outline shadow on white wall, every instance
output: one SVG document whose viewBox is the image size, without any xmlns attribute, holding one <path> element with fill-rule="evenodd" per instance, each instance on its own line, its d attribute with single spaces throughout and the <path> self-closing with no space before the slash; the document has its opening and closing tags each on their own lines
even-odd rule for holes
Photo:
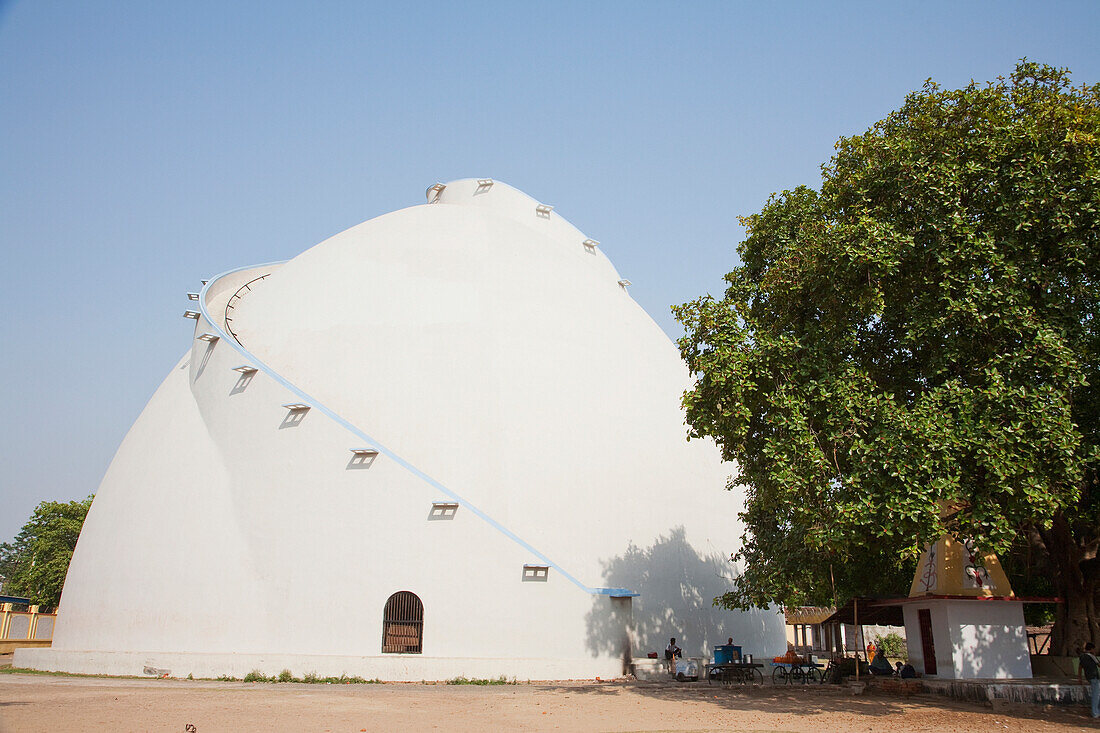
<svg viewBox="0 0 1100 733">
<path fill-rule="evenodd" d="M 622 554 L 603 562 L 603 581 L 605 586 L 627 588 L 640 593 L 632 602 L 631 644 L 633 657 L 645 657 L 648 652 L 657 652 L 661 658 L 670 637 L 675 637 L 685 656 L 707 657 L 712 655 L 714 645 L 724 644 L 729 636 L 748 653 L 762 657 L 782 654 L 786 647 L 783 617 L 775 610 L 730 611 L 713 605 L 713 599 L 731 589 L 734 568 L 727 558 L 717 555 L 702 556 L 687 542 L 684 527 L 677 527 L 667 536 L 661 536 L 649 548 L 640 548 L 632 544 Z M 587 615 L 587 646 L 594 656 L 601 653 L 619 655 L 622 649 L 622 625 L 617 615 L 611 611 L 607 597 L 594 597 L 592 608 Z"/>
<path fill-rule="evenodd" d="M 987 624 L 962 624 L 959 629 L 959 641 L 954 653 L 958 655 L 959 674 L 963 678 L 986 678 L 1003 679 L 1027 676 L 1030 671 L 1030 659 L 1027 652 L 1026 639 L 1019 626 Z"/>
</svg>

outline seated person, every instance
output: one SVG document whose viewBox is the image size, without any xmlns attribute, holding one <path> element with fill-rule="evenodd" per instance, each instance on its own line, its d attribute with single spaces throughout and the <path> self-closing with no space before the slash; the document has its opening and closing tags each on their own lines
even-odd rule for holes
<svg viewBox="0 0 1100 733">
<path fill-rule="evenodd" d="M 869 667 L 869 671 L 872 675 L 879 676 L 889 676 L 894 673 L 894 669 L 886 658 L 881 649 L 876 649 L 874 656 Z"/>
<path fill-rule="evenodd" d="M 911 664 L 907 663 L 902 667 L 900 673 L 900 677 L 904 679 L 915 678 L 917 676 L 915 668 Z"/>
</svg>

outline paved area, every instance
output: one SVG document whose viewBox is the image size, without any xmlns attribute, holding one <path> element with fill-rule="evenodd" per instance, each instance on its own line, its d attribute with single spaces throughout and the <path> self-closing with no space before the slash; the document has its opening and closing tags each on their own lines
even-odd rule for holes
<svg viewBox="0 0 1100 733">
<path fill-rule="evenodd" d="M 0 673 L 0 731 L 184 731 L 191 725 L 197 733 L 220 731 L 394 731 L 417 730 L 466 731 L 780 731 L 875 733 L 898 731 L 961 732 L 1098 730 L 1083 708 L 1027 708 L 995 709 L 918 695 L 907 699 L 876 695 L 855 696 L 836 687 L 731 687 L 673 683 L 542 683 L 488 686 L 461 686 L 432 684 L 307 685 L 49 676 Z"/>
</svg>

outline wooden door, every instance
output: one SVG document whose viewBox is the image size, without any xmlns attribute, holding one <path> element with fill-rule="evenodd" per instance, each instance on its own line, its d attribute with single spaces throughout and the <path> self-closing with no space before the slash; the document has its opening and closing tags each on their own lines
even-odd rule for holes
<svg viewBox="0 0 1100 733">
<path fill-rule="evenodd" d="M 921 638 L 922 651 L 924 662 L 924 674 L 929 675 L 937 675 L 937 669 L 934 644 L 932 632 L 931 614 L 929 609 L 918 609 L 918 615 L 919 627 Z"/>
</svg>

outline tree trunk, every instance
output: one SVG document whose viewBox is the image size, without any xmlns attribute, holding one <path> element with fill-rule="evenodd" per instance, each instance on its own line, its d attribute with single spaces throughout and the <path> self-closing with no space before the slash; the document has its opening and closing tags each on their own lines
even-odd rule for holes
<svg viewBox="0 0 1100 733">
<path fill-rule="evenodd" d="M 1095 547 L 1090 543 L 1084 547 L 1075 537 L 1071 526 L 1064 515 L 1059 512 L 1049 529 L 1036 532 L 1032 535 L 1048 559 L 1054 585 L 1062 601 L 1056 608 L 1054 625 L 1051 634 L 1050 655 L 1079 655 L 1087 641 L 1100 642 L 1100 618 L 1097 613 L 1097 589 L 1100 578 L 1100 565 L 1095 556 Z"/>
</svg>

